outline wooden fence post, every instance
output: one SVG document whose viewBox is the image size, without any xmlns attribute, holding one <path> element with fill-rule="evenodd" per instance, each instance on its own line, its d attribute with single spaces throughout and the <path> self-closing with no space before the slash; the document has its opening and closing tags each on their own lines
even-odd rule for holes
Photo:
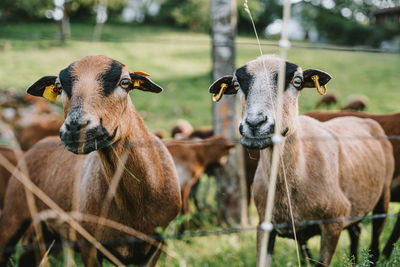
<svg viewBox="0 0 400 267">
<path fill-rule="evenodd" d="M 246 185 L 243 166 L 243 153 L 241 145 L 237 145 L 234 153 L 229 157 L 226 165 L 216 171 L 218 208 L 220 212 L 219 219 L 221 223 L 226 223 L 230 225 L 235 225 L 239 224 L 246 226 L 248 221 L 247 214 L 247 200 Z M 237 11 L 236 0 L 211 0 L 211 23 L 213 70 L 213 81 L 225 75 L 232 75 L 235 70 L 235 39 L 237 23 Z M 213 104 L 214 131 L 216 135 L 222 135 L 232 140 L 239 140 L 238 124 L 240 108 L 238 108 L 238 98 L 234 96 L 224 96 L 218 103 Z"/>
</svg>

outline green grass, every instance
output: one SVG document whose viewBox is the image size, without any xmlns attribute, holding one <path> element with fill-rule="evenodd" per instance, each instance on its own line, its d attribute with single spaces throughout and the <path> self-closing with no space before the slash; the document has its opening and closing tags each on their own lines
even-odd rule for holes
<svg viewBox="0 0 400 267">
<path fill-rule="evenodd" d="M 132 71 L 144 71 L 151 74 L 151 78 L 166 89 L 160 95 L 138 92 L 131 93 L 134 104 L 151 130 L 161 130 L 167 133 L 178 118 L 186 118 L 196 127 L 212 125 L 212 103 L 207 89 L 211 82 L 211 41 L 208 35 L 199 33 L 192 33 L 165 27 L 130 25 L 105 25 L 102 42 L 91 42 L 94 25 L 72 24 L 72 39 L 64 44 L 56 40 L 58 33 L 58 25 L 51 23 L 26 24 L 0 25 L 0 89 L 26 90 L 28 86 L 44 75 L 55 75 L 72 62 L 90 54 L 103 54 L 123 62 Z M 291 49 L 288 54 L 289 60 L 298 64 L 304 68 L 318 68 L 329 72 L 333 77 L 327 89 L 338 94 L 341 107 L 349 95 L 362 94 L 368 97 L 368 112 L 385 113 L 400 110 L 399 102 L 400 98 L 399 82 L 400 56 L 392 54 L 381 54 L 354 52 L 341 52 L 321 50 Z M 188 266 L 255 266 L 255 232 L 222 236 L 200 237 L 187 240 L 172 240 L 167 243 L 169 249 L 173 250 L 187 261 Z M 274 266 L 296 266 L 296 257 L 294 241 L 278 238 L 274 259 Z M 218 212 L 215 208 L 212 192 L 204 192 L 210 195 L 208 200 L 211 207 L 205 214 L 193 214 L 193 219 L 204 228 L 213 229 Z M 241 66 L 259 55 L 257 46 L 249 44 L 238 44 L 237 49 L 237 66 Z M 314 89 L 304 89 L 299 100 L 300 112 L 312 110 L 319 96 Z M 341 238 L 338 248 L 333 260 L 333 266 L 343 266 L 347 257 L 349 240 L 346 232 Z M 363 226 L 361 250 L 369 247 L 371 225 L 368 223 Z M 159 266 L 177 266 L 179 262 L 164 254 L 159 262 Z M 385 241 L 390 233 L 394 218 L 389 218 L 381 240 Z M 316 237 L 309 241 L 313 254 L 317 255 L 320 239 Z M 263 47 L 263 53 L 279 53 L 275 47 Z M 256 43 L 253 38 L 238 37 L 239 42 Z M 55 266 L 62 265 L 61 257 L 51 261 Z M 252 225 L 256 223 L 257 217 L 252 206 Z M 396 205 L 391 205 L 392 212 L 396 211 Z"/>
</svg>

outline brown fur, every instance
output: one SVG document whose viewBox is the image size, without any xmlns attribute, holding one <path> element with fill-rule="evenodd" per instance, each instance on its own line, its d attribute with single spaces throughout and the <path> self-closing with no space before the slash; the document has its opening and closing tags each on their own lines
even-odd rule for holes
<svg viewBox="0 0 400 267">
<path fill-rule="evenodd" d="M 2 166 L 0 164 L 0 211 L 1 211 L 4 205 L 4 197 L 6 189 L 11 173 L 6 169 Z M 0 147 L 0 154 L 1 154 L 11 163 L 15 166 L 16 166 L 18 161 L 17 156 L 14 150 L 8 148 L 2 147 Z"/>
<path fill-rule="evenodd" d="M 48 136 L 59 135 L 59 129 L 63 122 L 63 118 L 59 113 L 58 107 L 50 104 L 47 100 L 25 94 L 23 96 L 22 94 L 5 91 L 6 92 L 0 92 L 0 99 L 4 99 L 4 102 L 0 100 L 1 119 L 10 126 L 20 146 L 24 150 L 26 150 L 33 146 L 36 142 Z M 5 116 L 7 113 L 15 115 L 13 117 Z M 9 142 L 13 142 L 15 140 L 8 140 Z M 5 111 L 4 108 L 10 109 Z"/>
<path fill-rule="evenodd" d="M 59 130 L 64 121 L 58 120 L 53 121 L 45 122 L 38 122 L 23 128 L 18 131 L 17 140 L 22 150 L 27 150 L 40 140 L 46 137 L 51 136 L 55 136 L 59 135 Z"/>
<path fill-rule="evenodd" d="M 171 154 L 174 160 L 177 170 L 181 188 L 181 194 L 183 203 L 182 210 L 183 214 L 189 214 L 189 194 L 193 185 L 197 182 L 207 167 L 213 164 L 223 164 L 229 152 L 234 146 L 230 141 L 223 137 L 218 136 L 214 136 L 203 140 L 199 139 L 164 140 L 164 143 Z"/>
<path fill-rule="evenodd" d="M 334 118 L 346 116 L 354 116 L 362 118 L 369 118 L 374 120 L 379 123 L 385 132 L 387 136 L 400 136 L 400 113 L 386 114 L 371 114 L 354 111 L 326 112 L 315 111 L 311 111 L 306 113 L 305 115 L 312 117 L 320 121 L 327 121 Z M 388 140 L 390 141 L 393 147 L 393 154 L 395 162 L 395 168 L 391 185 L 391 195 L 390 202 L 400 202 L 400 140 L 397 138 L 392 138 Z M 393 243 L 395 243 L 400 235 L 400 219 L 398 219 L 391 238 L 386 245 L 384 252 L 385 256 L 389 257 L 391 253 L 393 247 Z"/>
<path fill-rule="evenodd" d="M 332 105 L 336 105 L 337 103 L 337 98 L 335 94 L 331 93 L 324 94 L 326 95 L 321 96 L 315 107 L 318 108 L 323 107 L 321 106 L 326 106 L 328 108 Z"/>
<path fill-rule="evenodd" d="M 363 216 L 372 210 L 376 213 L 387 212 L 390 193 L 389 189 L 394 167 L 391 144 L 385 140 L 373 140 L 371 136 L 384 136 L 384 132 L 375 121 L 352 118 L 338 119 L 322 123 L 304 116 L 300 116 L 299 131 L 288 137 L 282 150 L 284 169 L 280 167 L 277 184 L 273 216 L 273 223 L 290 222 L 287 200 L 287 194 L 284 186 L 283 173 L 285 171 L 289 186 L 295 221 Z M 336 247 L 342 229 L 354 222 L 343 222 L 321 225 L 322 240 L 319 261 L 325 264 L 329 264 Z M 260 218 L 264 217 L 267 186 L 263 169 L 269 170 L 269 166 L 263 166 L 261 159 L 256 174 L 253 187 L 254 199 Z M 374 233 L 371 250 L 374 255 L 380 254 L 377 247 L 381 226 L 379 226 L 378 233 Z M 291 230 L 277 232 L 284 236 L 292 236 Z M 262 156 L 270 158 L 270 151 L 262 151 Z M 351 137 L 351 142 L 342 141 L 340 137 Z M 314 139 L 312 142 L 308 141 L 301 141 L 301 138 Z M 330 141 L 324 141 L 317 138 L 326 138 Z M 299 227 L 297 231 L 303 231 Z M 362 140 L 356 138 L 367 138 Z M 357 129 L 356 133 L 352 129 Z M 382 201 L 382 205 L 377 204 Z"/>
<path fill-rule="evenodd" d="M 203 139 L 208 138 L 214 135 L 214 130 L 211 128 L 201 128 L 193 131 L 188 137 L 189 138 L 199 138 Z"/>
<path fill-rule="evenodd" d="M 91 123 L 101 123 L 110 134 L 117 128 L 112 147 L 105 147 L 86 155 L 77 155 L 64 150 L 59 138 L 49 137 L 41 141 L 26 153 L 24 159 L 28 167 L 30 179 L 63 209 L 68 212 L 74 210 L 99 216 L 112 178 L 124 153 L 128 152 L 125 168 L 106 217 L 149 235 L 154 235 L 156 226 L 165 228 L 181 209 L 181 202 L 179 184 L 172 158 L 160 140 L 148 131 L 129 98 L 118 86 L 107 98 L 102 94 L 102 88 L 96 77 L 108 69 L 112 61 L 104 56 L 88 56 L 74 63 L 72 70 L 75 77 L 71 100 L 63 92 L 62 97 L 65 115 L 68 120 L 70 109 L 80 107 L 83 111 L 82 116 L 90 116 Z M 31 220 L 25 199 L 23 185 L 12 176 L 7 189 L 4 210 L 0 220 L 0 252 L 6 245 L 15 244 L 27 222 Z M 138 242 L 110 247 L 114 253 L 118 253 L 119 259 L 126 264 L 144 264 L 155 265 L 160 253 L 159 247 L 149 253 L 151 246 L 144 242 Z M 90 223 L 81 223 L 85 228 L 100 241 L 115 239 L 123 240 L 128 237 L 125 233 Z M 70 238 L 67 227 L 54 221 L 46 221 L 47 228 L 51 233 Z M 91 258 L 91 246 L 80 246 L 80 252 L 85 265 L 101 265 L 97 257 Z M 48 208 L 44 203 L 36 201 L 39 212 Z M 0 262 L 5 265 L 8 255 L 3 253 L 0 257 Z M 129 77 L 129 72 L 123 67 L 121 77 Z M 58 158 L 61 164 L 54 168 Z M 78 241 L 84 241 L 79 235 Z M 82 140 L 84 145 L 89 140 Z M 76 187 L 79 192 L 73 192 Z"/>
<path fill-rule="evenodd" d="M 365 110 L 366 106 L 366 101 L 365 101 L 362 99 L 350 99 L 347 104 L 341 109 L 344 110 L 350 110 L 361 111 Z"/>
<path fill-rule="evenodd" d="M 181 119 L 177 121 L 176 125 L 172 128 L 171 133 L 171 137 L 174 138 L 187 138 L 193 132 L 193 128 L 191 124 L 188 121 Z"/>
</svg>

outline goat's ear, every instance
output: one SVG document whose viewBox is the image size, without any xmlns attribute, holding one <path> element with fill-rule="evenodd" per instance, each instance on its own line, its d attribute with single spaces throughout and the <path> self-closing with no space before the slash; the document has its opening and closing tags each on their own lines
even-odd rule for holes
<svg viewBox="0 0 400 267">
<path fill-rule="evenodd" d="M 52 101 L 55 101 L 55 97 L 60 93 L 57 93 L 52 91 L 55 85 L 55 82 L 57 78 L 57 76 L 45 76 L 43 77 L 37 81 L 27 89 L 27 93 L 34 96 L 37 96 L 46 98 Z"/>
<path fill-rule="evenodd" d="M 162 87 L 161 87 L 152 81 L 144 75 L 137 73 L 130 73 L 131 81 L 132 79 L 133 87 L 134 89 L 138 89 L 143 91 L 147 91 L 155 93 L 159 93 L 163 90 Z"/>
<path fill-rule="evenodd" d="M 238 90 L 234 87 L 233 78 L 232 74 L 227 76 L 224 76 L 215 81 L 209 88 L 209 93 L 216 94 L 217 94 L 220 92 L 221 88 L 221 84 L 225 83 L 228 86 L 225 91 L 224 94 L 236 94 Z"/>
<path fill-rule="evenodd" d="M 304 80 L 303 87 L 311 88 L 315 87 L 314 82 L 312 79 L 312 78 L 314 75 L 318 75 L 319 79 L 318 80 L 320 85 L 323 86 L 327 84 L 330 80 L 333 77 L 327 73 L 323 71 L 316 69 L 308 69 L 303 72 L 303 78 Z"/>
</svg>

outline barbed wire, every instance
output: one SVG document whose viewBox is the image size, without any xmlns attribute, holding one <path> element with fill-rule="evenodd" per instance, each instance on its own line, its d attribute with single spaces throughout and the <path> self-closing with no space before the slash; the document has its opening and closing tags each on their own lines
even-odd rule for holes
<svg viewBox="0 0 400 267">
<path fill-rule="evenodd" d="M 176 139 L 170 138 L 168 139 L 160 139 L 160 141 L 134 141 L 126 142 L 122 145 L 125 147 L 147 147 L 164 146 L 195 145 L 241 145 L 241 139 L 231 139 L 219 140 L 207 138 L 203 139 L 199 138 Z M 354 141 L 383 140 L 395 141 L 400 140 L 400 135 L 380 136 L 359 136 L 356 135 L 352 136 L 334 136 L 330 137 L 326 136 L 312 137 L 294 137 L 290 136 L 286 138 L 286 141 L 295 142 L 335 142 L 339 141 L 350 142 Z M 52 149 L 56 148 L 65 147 L 65 144 L 62 144 L 60 139 L 60 144 L 48 143 L 40 143 L 35 145 L 35 149 L 39 150 L 46 149 Z M 0 143 L 0 147 L 11 149 L 20 150 L 19 146 L 15 146 L 11 144 L 5 143 Z M 80 142 L 72 143 L 70 144 L 80 145 L 85 144 L 87 141 L 84 140 Z M 215 135 L 211 137 L 219 137 Z M 273 144 L 275 142 L 272 140 Z"/>
<path fill-rule="evenodd" d="M 102 37 L 100 42 L 108 43 L 109 42 L 130 42 L 152 44 L 189 44 L 197 46 L 204 46 L 229 47 L 233 45 L 232 42 L 214 42 L 210 39 L 198 38 L 193 38 L 151 37 L 142 37 L 138 38 L 134 37 L 127 37 L 123 38 L 119 37 L 115 38 Z M 358 46 L 353 47 L 347 46 L 340 46 L 322 43 L 308 43 L 308 44 L 292 42 L 291 48 L 314 50 L 316 49 L 333 51 L 354 52 L 379 53 L 386 54 L 400 54 L 400 49 L 387 49 Z M 7 40 L 17 39 L 26 40 L 53 41 L 59 41 L 58 34 L 46 34 L 42 33 L 38 34 L 16 33 L 12 32 L 0 32 L 0 38 Z M 263 47 L 270 47 L 279 48 L 279 44 L 278 41 L 267 41 L 265 40 L 259 43 Z M 258 46 L 256 42 L 236 40 L 233 43 L 239 46 Z M 93 42 L 92 38 L 85 36 L 72 36 L 67 40 L 76 41 L 86 41 Z"/>
<path fill-rule="evenodd" d="M 234 227 L 214 229 L 207 230 L 185 231 L 182 233 L 151 235 L 147 237 L 158 242 L 172 240 L 182 240 L 201 237 L 217 236 L 246 233 L 259 230 L 264 231 L 277 231 L 287 229 L 291 229 L 293 226 L 291 222 L 286 222 L 284 223 L 272 224 L 272 228 L 266 229 L 261 225 L 245 227 Z M 370 221 L 380 219 L 396 217 L 400 217 L 400 212 L 395 213 L 386 213 L 362 216 L 334 218 L 311 220 L 307 220 L 295 222 L 295 226 L 298 231 L 304 230 L 304 228 L 326 224 L 346 222 L 350 222 L 357 223 L 365 220 Z M 142 238 L 132 236 L 121 239 L 110 239 L 101 241 L 101 244 L 108 246 L 113 246 L 126 245 L 145 242 Z M 63 240 L 60 242 L 55 242 L 52 247 L 55 249 L 72 248 L 91 246 L 91 244 L 86 241 L 75 241 Z M 35 244 L 21 244 L 22 250 L 29 250 L 38 248 Z M 15 251 L 15 246 L 5 246 L 2 253 L 11 253 Z M 53 239 L 50 243 L 46 243 L 46 247 L 54 242 Z"/>
</svg>

